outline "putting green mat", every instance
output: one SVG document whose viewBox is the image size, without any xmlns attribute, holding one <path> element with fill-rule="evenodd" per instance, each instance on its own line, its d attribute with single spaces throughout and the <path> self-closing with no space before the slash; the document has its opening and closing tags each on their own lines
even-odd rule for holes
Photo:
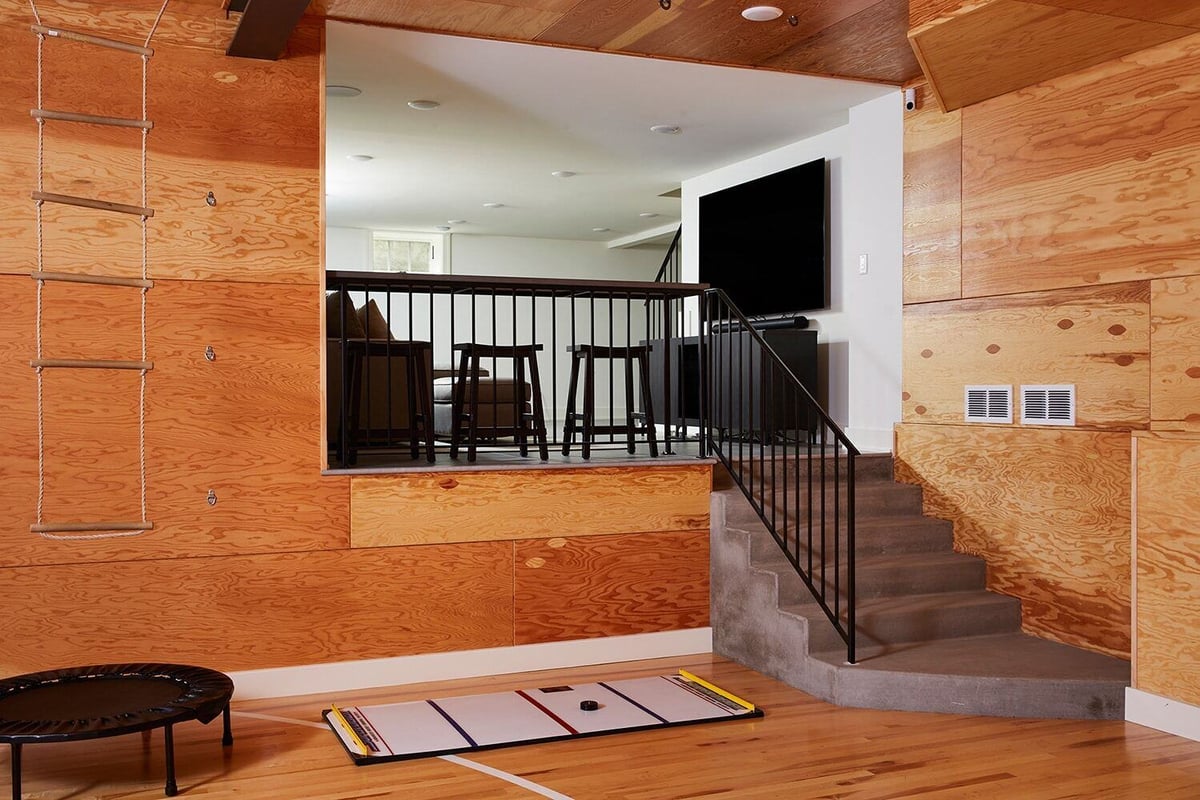
<svg viewBox="0 0 1200 800">
<path fill-rule="evenodd" d="M 596 735 L 764 716 L 761 709 L 697 676 L 682 670 L 679 674 L 572 685 L 561 685 L 513 691 L 368 706 L 335 706 L 322 714 L 356 765 L 424 757 Z"/>
</svg>

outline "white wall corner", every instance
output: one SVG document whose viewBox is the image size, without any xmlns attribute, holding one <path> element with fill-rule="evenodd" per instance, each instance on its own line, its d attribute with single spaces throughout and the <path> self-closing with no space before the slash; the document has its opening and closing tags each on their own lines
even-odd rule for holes
<svg viewBox="0 0 1200 800">
<path fill-rule="evenodd" d="M 1125 716 L 1126 721 L 1141 725 L 1196 741 L 1200 741 L 1200 707 L 1129 687 L 1126 691 Z"/>
<path fill-rule="evenodd" d="M 372 688 L 513 673 L 712 653 L 712 628 L 693 629 L 465 651 L 423 654 L 398 657 L 231 672 L 237 700 L 272 698 L 321 693 L 341 693 Z"/>
</svg>

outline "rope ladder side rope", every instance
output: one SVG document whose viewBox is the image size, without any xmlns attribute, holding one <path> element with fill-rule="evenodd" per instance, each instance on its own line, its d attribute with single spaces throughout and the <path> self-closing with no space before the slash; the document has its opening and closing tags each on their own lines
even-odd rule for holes
<svg viewBox="0 0 1200 800">
<path fill-rule="evenodd" d="M 149 274 L 148 221 L 155 213 L 148 205 L 148 135 L 154 124 L 148 120 L 148 83 L 149 61 L 154 52 L 150 45 L 171 0 L 164 0 L 142 45 L 44 25 L 35 0 L 28 0 L 35 22 L 30 28 L 37 38 L 36 108 L 30 112 L 37 125 L 37 170 L 36 189 L 32 194 L 36 211 L 36 270 L 30 275 L 36 281 L 35 358 L 30 362 L 36 373 L 37 397 L 38 474 L 36 521 L 29 530 L 45 539 L 63 541 L 92 540 L 138 536 L 155 528 L 147 518 L 146 421 L 147 374 L 154 366 L 148 359 L 147 322 L 147 293 L 154 286 Z M 140 522 L 111 521 L 47 523 L 44 519 L 46 485 L 45 368 L 120 370 L 139 371 L 138 406 L 138 453 Z M 43 342 L 44 284 L 48 281 L 138 288 L 140 300 L 140 360 L 118 360 L 45 358 Z M 141 206 L 136 206 L 45 192 L 45 125 L 47 121 L 114 126 L 141 129 Z M 141 62 L 141 120 L 44 109 L 44 48 L 47 38 L 68 40 L 139 55 Z M 141 265 L 140 279 L 52 272 L 45 270 L 45 223 L 42 205 L 48 202 L 139 216 L 140 224 Z"/>
</svg>

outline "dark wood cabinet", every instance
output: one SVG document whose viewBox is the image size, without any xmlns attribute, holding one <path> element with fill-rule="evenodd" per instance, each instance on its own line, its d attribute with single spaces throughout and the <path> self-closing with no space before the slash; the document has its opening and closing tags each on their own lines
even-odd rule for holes
<svg viewBox="0 0 1200 800">
<path fill-rule="evenodd" d="M 716 428 L 774 434 L 799 430 L 815 432 L 819 419 L 808 411 L 808 403 L 796 394 L 780 369 L 764 359 L 760 349 L 749 332 L 715 333 L 710 340 L 712 359 L 726 367 L 712 372 L 720 374 L 712 395 L 711 421 Z M 670 424 L 698 424 L 700 409 L 700 349 L 698 336 L 671 340 L 669 373 L 664 355 L 666 348 L 662 339 L 651 343 L 651 373 L 656 376 L 653 397 L 657 416 L 665 414 L 664 391 L 667 374 L 672 380 Z M 817 364 L 817 331 L 804 329 L 768 329 L 757 332 L 814 398 L 819 398 L 819 380 Z M 708 374 L 707 380 L 714 381 L 714 374 Z"/>
</svg>

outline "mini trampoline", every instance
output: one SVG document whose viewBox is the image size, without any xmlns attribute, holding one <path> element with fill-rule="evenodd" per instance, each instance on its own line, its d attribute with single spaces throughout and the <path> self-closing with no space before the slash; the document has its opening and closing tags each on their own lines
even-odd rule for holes
<svg viewBox="0 0 1200 800">
<path fill-rule="evenodd" d="M 160 727 L 164 729 L 166 768 L 165 794 L 172 797 L 178 793 L 175 777 L 172 725 L 194 719 L 206 724 L 223 713 L 224 725 L 222 745 L 232 745 L 229 704 L 234 687 L 230 678 L 221 672 L 194 666 L 149 663 L 87 666 L 40 672 L 0 680 L 0 741 L 11 745 L 12 800 L 21 800 L 21 749 L 24 744 L 73 741 L 144 732 Z"/>
</svg>

